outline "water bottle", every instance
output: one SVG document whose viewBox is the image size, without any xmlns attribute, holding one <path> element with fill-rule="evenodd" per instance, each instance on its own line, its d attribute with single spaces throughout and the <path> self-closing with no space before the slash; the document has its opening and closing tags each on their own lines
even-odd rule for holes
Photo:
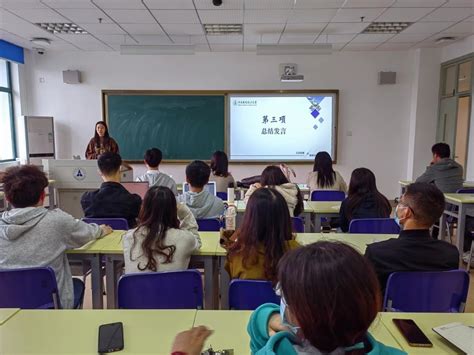
<svg viewBox="0 0 474 355">
<path fill-rule="evenodd" d="M 236 219 L 237 211 L 236 207 L 234 203 L 234 188 L 228 188 L 227 190 L 228 198 L 227 203 L 228 201 L 228 206 L 225 212 L 225 226 L 226 230 L 235 230 L 236 228 Z"/>
</svg>

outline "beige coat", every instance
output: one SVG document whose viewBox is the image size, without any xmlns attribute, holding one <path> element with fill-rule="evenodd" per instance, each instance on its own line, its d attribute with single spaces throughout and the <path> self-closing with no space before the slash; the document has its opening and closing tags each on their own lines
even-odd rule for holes
<svg viewBox="0 0 474 355">
<path fill-rule="evenodd" d="M 296 184 L 292 183 L 287 183 L 280 185 L 271 187 L 274 188 L 284 197 L 287 203 L 290 215 L 292 218 L 294 215 L 294 210 L 298 202 L 298 194 L 299 192 Z M 259 184 L 252 184 L 249 188 L 244 197 L 244 202 L 247 203 L 249 199 L 253 192 L 259 188 Z"/>
<path fill-rule="evenodd" d="M 317 184 L 317 179 L 318 173 L 316 172 L 312 172 L 308 174 L 307 183 L 311 192 L 317 190 L 331 190 L 342 191 L 346 193 L 347 195 L 347 186 L 343 178 L 339 173 L 340 172 L 335 171 L 335 180 L 333 185 L 331 186 L 322 187 Z"/>
</svg>

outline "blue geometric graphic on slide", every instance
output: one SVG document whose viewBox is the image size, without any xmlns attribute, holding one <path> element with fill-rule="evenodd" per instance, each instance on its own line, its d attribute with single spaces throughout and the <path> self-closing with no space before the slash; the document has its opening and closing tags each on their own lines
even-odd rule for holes
<svg viewBox="0 0 474 355">
<path fill-rule="evenodd" d="M 307 98 L 311 105 L 309 108 L 310 112 L 314 119 L 316 119 L 320 114 L 321 106 L 320 108 L 320 103 L 324 100 L 325 96 L 312 96 Z M 320 117 L 318 121 L 321 125 L 324 122 L 324 118 Z M 316 130 L 318 127 L 317 123 L 312 127 Z"/>
</svg>

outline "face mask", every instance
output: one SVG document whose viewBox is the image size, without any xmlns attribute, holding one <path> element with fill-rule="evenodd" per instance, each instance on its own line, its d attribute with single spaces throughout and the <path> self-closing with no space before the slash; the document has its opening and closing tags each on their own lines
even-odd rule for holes
<svg viewBox="0 0 474 355">
<path fill-rule="evenodd" d="M 396 206 L 395 213 L 394 217 L 395 221 L 400 228 L 403 229 L 403 225 L 401 224 L 400 219 L 398 216 L 398 212 L 400 204 L 399 204 Z M 409 208 L 406 206 L 402 205 L 402 208 Z"/>
<path fill-rule="evenodd" d="M 300 329 L 300 327 L 290 324 L 286 317 L 285 311 L 287 306 L 286 302 L 282 295 L 280 305 L 280 314 L 282 322 L 283 325 L 289 328 L 290 332 L 296 335 L 298 330 Z"/>
</svg>

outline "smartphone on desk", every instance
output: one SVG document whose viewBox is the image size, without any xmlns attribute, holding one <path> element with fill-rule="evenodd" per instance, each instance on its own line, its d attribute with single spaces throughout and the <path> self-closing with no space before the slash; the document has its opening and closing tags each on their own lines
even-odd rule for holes
<svg viewBox="0 0 474 355">
<path fill-rule="evenodd" d="M 124 349 L 123 330 L 123 325 L 120 321 L 116 323 L 104 324 L 99 326 L 98 350 L 99 354 L 108 353 L 119 351 Z"/>
<path fill-rule="evenodd" d="M 433 345 L 431 342 L 418 326 L 416 324 L 413 320 L 409 319 L 393 319 L 393 321 L 396 326 L 402 334 L 410 346 L 417 347 L 432 347 Z"/>
</svg>

